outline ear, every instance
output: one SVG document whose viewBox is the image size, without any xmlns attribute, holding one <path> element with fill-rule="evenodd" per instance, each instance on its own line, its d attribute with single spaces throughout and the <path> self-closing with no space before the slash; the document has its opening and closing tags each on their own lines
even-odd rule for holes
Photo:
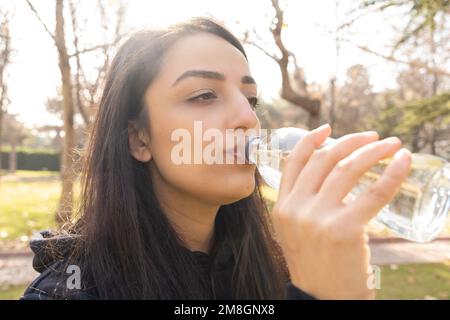
<svg viewBox="0 0 450 320">
<path fill-rule="evenodd" d="M 149 138 L 147 134 L 142 130 L 138 130 L 135 124 L 131 120 L 128 123 L 128 130 L 129 146 L 131 155 L 137 160 L 141 162 L 146 162 L 150 161 L 152 157 L 149 146 Z"/>
</svg>

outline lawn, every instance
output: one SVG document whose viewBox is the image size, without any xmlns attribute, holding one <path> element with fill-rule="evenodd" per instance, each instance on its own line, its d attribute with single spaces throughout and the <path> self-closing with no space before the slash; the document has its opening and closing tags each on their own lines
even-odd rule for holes
<svg viewBox="0 0 450 320">
<path fill-rule="evenodd" d="M 0 182 L 0 247 L 12 242 L 26 244 L 30 236 L 39 231 L 54 227 L 55 223 L 54 219 L 61 190 L 60 180 L 58 178 L 58 173 L 46 171 L 18 171 L 15 175 L 2 176 Z M 76 183 L 75 196 L 80 188 Z"/>
<path fill-rule="evenodd" d="M 450 299 L 450 264 L 445 263 L 439 264 L 415 264 L 394 266 L 396 265 L 381 267 L 381 289 L 378 291 L 377 298 L 380 299 Z"/>
<path fill-rule="evenodd" d="M 37 171 L 25 170 L 17 170 L 14 172 L 14 176 L 19 177 L 51 177 L 55 176 L 55 177 L 59 176 L 59 172 L 51 171 L 41 171 L 35 170 Z M 10 175 L 8 174 L 10 173 L 6 170 L 1 170 L 0 172 L 0 176 Z"/>
<path fill-rule="evenodd" d="M 19 240 L 26 241 L 34 232 L 54 226 L 54 215 L 60 194 L 60 184 L 58 180 L 52 181 L 35 181 L 31 182 L 9 181 L 0 181 L 0 240 Z"/>
<path fill-rule="evenodd" d="M 0 300 L 16 300 L 20 298 L 24 292 L 26 287 L 26 285 L 21 285 L 23 286 L 15 286 L 8 288 L 0 288 Z"/>
</svg>

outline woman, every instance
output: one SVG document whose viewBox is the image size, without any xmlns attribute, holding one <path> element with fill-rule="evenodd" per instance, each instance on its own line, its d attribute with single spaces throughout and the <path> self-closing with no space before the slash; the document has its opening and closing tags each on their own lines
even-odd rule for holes
<svg viewBox="0 0 450 320">
<path fill-rule="evenodd" d="M 43 238 L 30 242 L 35 254 L 34 266 L 41 274 L 24 293 L 23 299 L 227 299 L 284 299 L 374 298 L 374 290 L 368 286 L 369 266 L 369 249 L 367 245 L 366 224 L 393 196 L 407 174 L 410 158 L 408 152 L 400 150 L 400 141 L 396 138 L 379 141 L 375 132 L 346 135 L 333 146 L 316 150 L 330 134 L 330 126 L 323 126 L 313 131 L 297 145 L 286 161 L 278 199 L 270 217 L 258 191 L 259 177 L 254 164 L 178 163 L 173 162 L 173 151 L 177 144 L 172 138 L 175 131 L 182 129 L 194 135 L 194 122 L 200 120 L 204 129 L 229 130 L 247 133 L 260 127 L 255 111 L 257 104 L 257 86 L 250 73 L 246 54 L 238 40 L 224 28 L 208 19 L 195 19 L 166 29 L 136 33 L 120 48 L 111 66 L 86 153 L 80 216 L 67 232 L 58 234 L 42 233 Z M 396 154 L 395 159 L 388 167 L 380 179 L 369 191 L 350 203 L 342 201 L 361 175 L 379 160 Z"/>
</svg>

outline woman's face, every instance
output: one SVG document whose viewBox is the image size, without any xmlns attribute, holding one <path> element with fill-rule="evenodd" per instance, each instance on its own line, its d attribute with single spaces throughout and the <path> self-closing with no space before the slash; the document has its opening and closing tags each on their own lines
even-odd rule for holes
<svg viewBox="0 0 450 320">
<path fill-rule="evenodd" d="M 237 201 L 251 194 L 255 186 L 255 164 L 237 164 L 235 158 L 233 164 L 206 163 L 202 155 L 217 154 L 205 152 L 205 148 L 216 140 L 208 140 L 201 135 L 210 129 L 214 129 L 224 137 L 214 147 L 219 149 L 225 163 L 227 149 L 235 147 L 226 143 L 226 132 L 234 134 L 258 130 L 260 125 L 253 104 L 258 91 L 250 73 L 248 63 L 240 51 L 222 38 L 208 33 L 197 33 L 180 39 L 167 51 L 159 73 L 147 90 L 145 99 L 148 110 L 150 133 L 149 147 L 151 155 L 151 164 L 152 176 L 156 184 L 161 183 L 208 203 L 221 205 Z M 189 146 L 190 156 L 182 159 L 192 159 L 191 163 L 177 164 L 176 155 L 186 156 L 186 149 L 179 153 L 181 146 Z M 198 161 L 199 149 L 201 161 L 196 164 L 194 158 L 195 153 Z M 197 129 L 194 135 L 194 122 L 197 122 Z M 190 137 L 190 141 L 185 140 L 187 132 Z M 179 135 L 173 132 L 183 132 L 181 139 Z"/>
</svg>

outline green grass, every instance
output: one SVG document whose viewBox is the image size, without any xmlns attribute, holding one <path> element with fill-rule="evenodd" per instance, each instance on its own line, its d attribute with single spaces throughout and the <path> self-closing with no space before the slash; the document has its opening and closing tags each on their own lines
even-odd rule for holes
<svg viewBox="0 0 450 320">
<path fill-rule="evenodd" d="M 55 171 L 47 171 L 41 170 L 43 171 L 35 170 L 37 171 L 25 170 L 16 170 L 13 175 L 17 177 L 37 177 L 41 176 L 44 177 L 48 177 L 52 176 L 57 177 L 59 176 L 59 172 Z M 8 175 L 10 174 L 8 170 L 1 170 L 0 173 L 1 176 Z"/>
<path fill-rule="evenodd" d="M 60 153 L 51 148 L 33 148 L 21 146 L 19 147 L 17 147 L 16 150 L 17 153 L 21 152 L 26 153 L 39 153 L 54 154 L 58 154 Z M 2 152 L 11 152 L 12 148 L 9 146 L 2 146 L 0 150 Z"/>
<path fill-rule="evenodd" d="M 54 215 L 60 194 L 60 185 L 59 181 L 49 181 L 23 182 L 13 181 L 9 182 L 5 181 L 0 186 L 0 240 L 21 240 L 26 241 L 29 236 L 38 231 L 54 226 Z"/>
<path fill-rule="evenodd" d="M 61 183 L 59 179 L 48 179 L 48 177 L 59 177 L 59 172 L 43 171 L 18 171 L 13 175 L 15 179 L 6 179 L 0 180 L 0 245 L 11 241 L 17 243 L 21 242 L 25 244 L 33 233 L 55 227 L 55 213 L 57 209 L 61 190 Z M 74 193 L 75 194 L 74 205 L 78 204 L 79 185 L 76 181 Z M 34 178 L 25 182 L 20 180 L 24 178 Z"/>
<path fill-rule="evenodd" d="M 381 289 L 377 291 L 377 299 L 385 300 L 386 299 L 450 299 L 450 264 L 446 263 L 440 264 L 422 264 L 400 265 L 393 268 L 389 266 L 385 266 L 381 268 Z"/>
<path fill-rule="evenodd" d="M 27 286 L 28 285 L 18 285 L 20 286 L 15 286 L 7 288 L 0 289 L 0 300 L 17 300 L 21 297 L 25 290 Z"/>
</svg>

